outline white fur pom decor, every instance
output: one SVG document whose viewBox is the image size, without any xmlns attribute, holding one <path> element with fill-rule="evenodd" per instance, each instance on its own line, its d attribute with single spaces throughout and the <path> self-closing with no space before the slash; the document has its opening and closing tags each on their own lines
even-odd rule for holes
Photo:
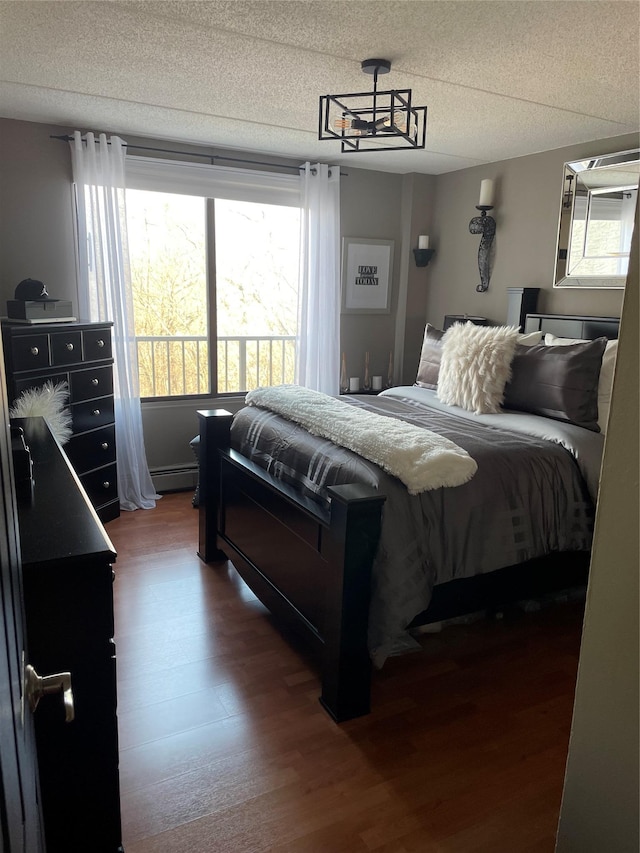
<svg viewBox="0 0 640 853">
<path fill-rule="evenodd" d="M 478 414 L 499 413 L 504 396 L 504 389 L 511 375 L 511 366 L 518 337 L 518 328 L 505 326 L 497 327 L 477 326 L 471 323 L 453 325 L 445 334 L 442 340 L 442 355 L 437 390 L 438 399 L 449 405 L 455 405 Z"/>
<path fill-rule="evenodd" d="M 68 386 L 66 382 L 54 384 L 48 380 L 40 387 L 24 390 L 10 409 L 9 414 L 11 418 L 43 417 L 47 422 L 53 434 L 60 444 L 65 444 L 72 435 L 72 417 L 70 411 L 64 408 L 68 398 Z"/>
</svg>

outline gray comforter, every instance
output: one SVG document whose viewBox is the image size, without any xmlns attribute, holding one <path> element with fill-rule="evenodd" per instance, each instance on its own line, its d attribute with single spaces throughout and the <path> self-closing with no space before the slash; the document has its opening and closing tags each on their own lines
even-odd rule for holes
<svg viewBox="0 0 640 853">
<path fill-rule="evenodd" d="M 474 477 L 461 487 L 436 489 L 411 497 L 401 482 L 350 451 L 319 438 L 270 411 L 250 406 L 235 414 L 231 434 L 232 446 L 276 477 L 321 502 L 327 502 L 326 486 L 354 482 L 370 484 L 386 495 L 380 543 L 374 565 L 369 624 L 369 648 L 374 665 L 381 666 L 387 656 L 417 647 L 406 626 L 429 605 L 433 585 L 499 569 L 556 551 L 587 550 L 591 545 L 595 500 L 603 441 L 599 434 L 548 419 L 519 413 L 478 416 L 440 403 L 432 391 L 410 386 L 391 389 L 376 397 L 355 396 L 342 399 L 383 415 L 422 425 L 452 440 L 475 459 L 479 467 Z"/>
</svg>

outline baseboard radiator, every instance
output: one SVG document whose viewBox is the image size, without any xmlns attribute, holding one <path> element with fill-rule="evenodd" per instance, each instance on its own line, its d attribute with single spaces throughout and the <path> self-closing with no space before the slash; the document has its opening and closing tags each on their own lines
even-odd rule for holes
<svg viewBox="0 0 640 853">
<path fill-rule="evenodd" d="M 150 473 L 154 487 L 158 493 L 195 489 L 198 481 L 198 467 L 197 463 L 180 466 L 150 469 Z"/>
</svg>

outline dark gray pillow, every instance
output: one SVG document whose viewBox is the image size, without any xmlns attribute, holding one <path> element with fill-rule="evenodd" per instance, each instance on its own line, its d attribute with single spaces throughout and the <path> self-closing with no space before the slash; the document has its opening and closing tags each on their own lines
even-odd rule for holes
<svg viewBox="0 0 640 853">
<path fill-rule="evenodd" d="M 436 390 L 437 388 L 441 357 L 442 353 L 442 339 L 444 332 L 427 323 L 425 331 L 419 365 L 415 385 L 425 388 Z"/>
<path fill-rule="evenodd" d="M 505 409 L 521 410 L 563 421 L 569 422 L 599 433 L 598 418 L 598 383 L 603 354 L 608 340 L 603 337 L 593 341 L 563 346 L 548 346 L 541 344 L 528 347 L 518 345 L 512 364 L 512 376 L 506 386 L 503 405 Z"/>
</svg>

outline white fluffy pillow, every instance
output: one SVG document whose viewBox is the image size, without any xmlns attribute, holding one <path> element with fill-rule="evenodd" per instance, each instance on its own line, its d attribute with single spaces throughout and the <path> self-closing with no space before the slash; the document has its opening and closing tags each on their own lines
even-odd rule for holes
<svg viewBox="0 0 640 853">
<path fill-rule="evenodd" d="M 608 420 L 618 343 L 617 339 L 608 341 L 603 355 L 598 384 L 598 425 L 602 434 L 606 432 Z M 546 333 L 544 341 L 545 345 L 567 345 L 586 342 L 584 339 L 574 339 L 558 337 L 550 333 Z"/>
<path fill-rule="evenodd" d="M 437 390 L 438 399 L 449 405 L 456 405 L 479 414 L 498 413 L 503 399 L 505 386 L 511 375 L 511 364 L 518 339 L 518 327 L 485 327 L 467 323 L 454 325 L 448 329 L 442 340 L 442 355 Z"/>
</svg>

